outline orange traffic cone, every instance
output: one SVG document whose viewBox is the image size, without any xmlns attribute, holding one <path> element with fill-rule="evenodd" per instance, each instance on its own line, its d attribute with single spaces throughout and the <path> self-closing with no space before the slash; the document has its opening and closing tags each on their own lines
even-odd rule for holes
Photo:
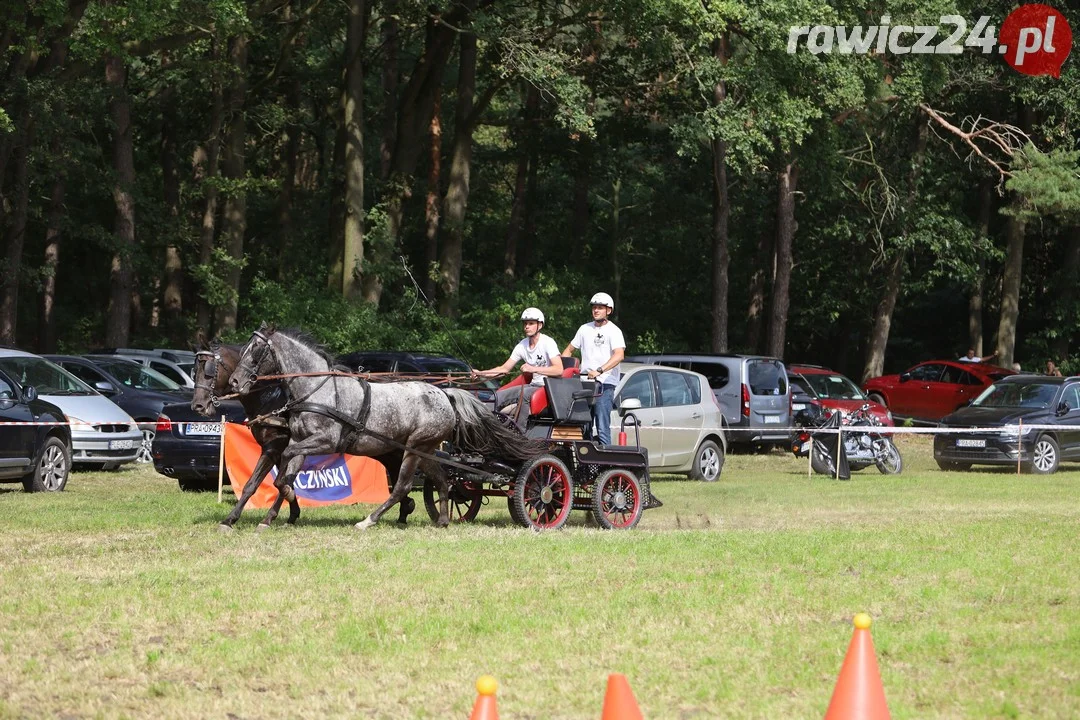
<svg viewBox="0 0 1080 720">
<path fill-rule="evenodd" d="M 602 712 L 601 720 L 642 720 L 644 719 L 625 675 L 617 673 L 609 674 L 609 677 Z"/>
<path fill-rule="evenodd" d="M 495 678 L 489 675 L 485 675 L 478 678 L 476 685 L 478 696 L 470 716 L 470 720 L 498 720 L 498 714 L 495 694 L 497 689 L 497 682 Z"/>
<path fill-rule="evenodd" d="M 870 631 L 872 621 L 869 615 L 860 612 L 854 618 L 855 629 L 825 716 L 825 720 L 889 720 L 890 714 L 887 705 Z"/>
</svg>

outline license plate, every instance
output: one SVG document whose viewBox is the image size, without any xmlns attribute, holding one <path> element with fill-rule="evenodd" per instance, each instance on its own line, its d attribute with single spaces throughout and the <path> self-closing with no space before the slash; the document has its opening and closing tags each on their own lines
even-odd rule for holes
<svg viewBox="0 0 1080 720">
<path fill-rule="evenodd" d="M 806 405 L 803 403 L 795 403 L 792 405 L 792 409 L 796 411 L 805 409 Z"/>
<path fill-rule="evenodd" d="M 214 423 L 207 423 L 197 422 L 188 424 L 187 429 L 187 435 L 220 435 L 222 432 L 222 426 L 220 422 Z"/>
<path fill-rule="evenodd" d="M 113 440 L 109 442 L 109 450 L 117 450 L 132 449 L 135 445 L 133 440 L 129 439 L 123 440 Z"/>
<path fill-rule="evenodd" d="M 780 416 L 770 416 L 766 415 L 763 419 L 765 424 L 780 424 Z"/>
<path fill-rule="evenodd" d="M 956 440 L 956 447 L 977 448 L 985 448 L 986 443 L 985 439 L 965 439 L 961 438 Z"/>
</svg>

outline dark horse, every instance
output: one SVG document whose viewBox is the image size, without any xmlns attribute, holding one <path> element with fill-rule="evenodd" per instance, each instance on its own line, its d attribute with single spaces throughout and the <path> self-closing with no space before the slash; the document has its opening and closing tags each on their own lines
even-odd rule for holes
<svg viewBox="0 0 1080 720">
<path fill-rule="evenodd" d="M 287 393 L 280 382 L 258 382 L 248 394 L 238 397 L 249 419 L 263 418 L 249 425 L 252 434 L 262 451 L 254 469 L 233 509 L 219 526 L 224 531 L 231 531 L 246 505 L 272 467 L 276 466 L 281 469 L 281 454 L 289 443 L 291 436 L 287 420 L 278 414 L 264 417 L 282 408 L 287 402 Z M 209 347 L 198 351 L 195 360 L 195 389 L 191 407 L 195 412 L 208 417 L 214 416 L 219 397 L 228 393 L 228 380 L 238 364 L 242 346 L 222 345 L 213 342 Z M 293 488 L 285 482 L 285 474 L 280 471 L 275 481 L 279 495 L 257 530 L 268 529 L 277 516 L 283 503 L 287 498 L 290 508 L 287 524 L 294 524 L 300 517 L 300 507 Z M 409 499 L 402 505 L 398 522 L 404 524 L 416 504 Z"/>
<path fill-rule="evenodd" d="M 513 463 L 522 463 L 542 452 L 546 447 L 504 426 L 494 413 L 467 391 L 458 389 L 443 390 L 423 382 L 401 382 L 373 384 L 355 378 L 327 375 L 334 363 L 325 352 L 306 339 L 264 327 L 254 333 L 241 354 L 239 363 L 229 380 L 230 389 L 243 395 L 253 391 L 260 376 L 282 374 L 292 402 L 301 405 L 288 413 L 291 441 L 280 457 L 289 483 L 300 469 L 303 456 L 341 452 L 370 457 L 381 461 L 396 480 L 388 500 L 355 527 L 365 529 L 376 523 L 389 508 L 407 498 L 418 469 L 436 482 L 440 497 L 438 526 L 448 526 L 447 479 L 435 455 L 443 441 L 451 440 L 458 450 L 475 453 Z"/>
</svg>

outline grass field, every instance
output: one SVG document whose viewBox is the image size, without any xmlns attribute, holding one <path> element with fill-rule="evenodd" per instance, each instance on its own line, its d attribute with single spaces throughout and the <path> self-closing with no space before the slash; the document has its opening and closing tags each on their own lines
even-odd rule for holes
<svg viewBox="0 0 1080 720">
<path fill-rule="evenodd" d="M 893 718 L 1067 718 L 1080 714 L 1080 561 L 1074 551 L 1080 526 L 1080 472 L 1073 465 L 1050 477 L 994 472 L 942 473 L 935 468 L 925 439 L 902 438 L 905 474 L 891 478 L 866 469 L 845 483 L 806 475 L 806 466 L 788 455 L 732 456 L 715 485 L 657 480 L 653 489 L 666 506 L 647 512 L 638 530 L 618 533 L 589 528 L 578 512 L 564 531 L 538 535 L 512 525 L 503 503 L 486 507 L 475 524 L 438 531 L 421 510 L 405 530 L 388 521 L 362 534 L 351 526 L 367 513 L 362 507 L 306 510 L 299 527 L 254 533 L 261 511 L 248 511 L 232 536 L 215 531 L 229 508 L 213 495 L 180 493 L 173 482 L 145 468 L 74 474 L 65 493 L 28 495 L 0 485 L 0 718 L 266 718 L 289 717 L 468 718 L 476 676 L 489 672 L 499 678 L 499 711 L 503 718 L 598 718 L 608 672 L 626 673 L 647 718 L 812 718 L 824 715 L 858 610 L 869 612 L 885 689 Z"/>
</svg>

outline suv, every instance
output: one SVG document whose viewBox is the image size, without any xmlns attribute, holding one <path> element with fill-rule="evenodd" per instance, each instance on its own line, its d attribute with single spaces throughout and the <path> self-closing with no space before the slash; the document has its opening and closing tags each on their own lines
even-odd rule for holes
<svg viewBox="0 0 1080 720">
<path fill-rule="evenodd" d="M 1080 461 L 1080 381 L 1080 377 L 1054 377 L 1031 375 L 1012 375 L 995 382 L 968 405 L 942 418 L 941 426 L 959 432 L 936 434 L 934 440 L 934 459 L 942 470 L 965 470 L 976 464 L 1015 466 L 1019 463 L 1026 471 L 1038 474 L 1049 474 L 1057 471 L 1060 461 Z M 995 433 L 987 428 L 1000 428 Z"/>
<path fill-rule="evenodd" d="M 462 360 L 447 356 L 422 352 L 404 351 L 357 351 L 338 357 L 337 362 L 356 372 L 385 373 L 420 373 L 428 375 L 451 374 L 469 374 L 472 368 Z M 489 380 L 483 382 L 484 388 L 475 391 L 478 399 L 493 406 L 498 383 Z M 433 379 L 424 379 L 438 386 L 446 385 Z"/>
<path fill-rule="evenodd" d="M 155 349 L 151 350 L 127 348 L 111 348 L 93 351 L 90 355 L 115 355 L 131 359 L 164 375 L 174 382 L 186 388 L 193 389 L 194 385 L 193 377 L 195 356 L 193 352 L 181 350 Z"/>
<path fill-rule="evenodd" d="M 0 371 L 0 424 L 15 423 L 0 430 L 0 482 L 21 482 L 27 492 L 44 491 L 63 491 L 68 480 L 71 463 L 71 435 L 66 417 L 59 407 L 38 397 L 36 386 L 21 386 L 11 377 Z"/>
<path fill-rule="evenodd" d="M 786 443 L 790 438 L 791 408 L 791 393 L 785 366 L 779 359 L 767 356 L 731 354 L 644 354 L 625 357 L 625 361 L 682 368 L 705 376 L 722 410 L 730 432 L 730 441 L 733 445 L 778 444 Z"/>
</svg>

